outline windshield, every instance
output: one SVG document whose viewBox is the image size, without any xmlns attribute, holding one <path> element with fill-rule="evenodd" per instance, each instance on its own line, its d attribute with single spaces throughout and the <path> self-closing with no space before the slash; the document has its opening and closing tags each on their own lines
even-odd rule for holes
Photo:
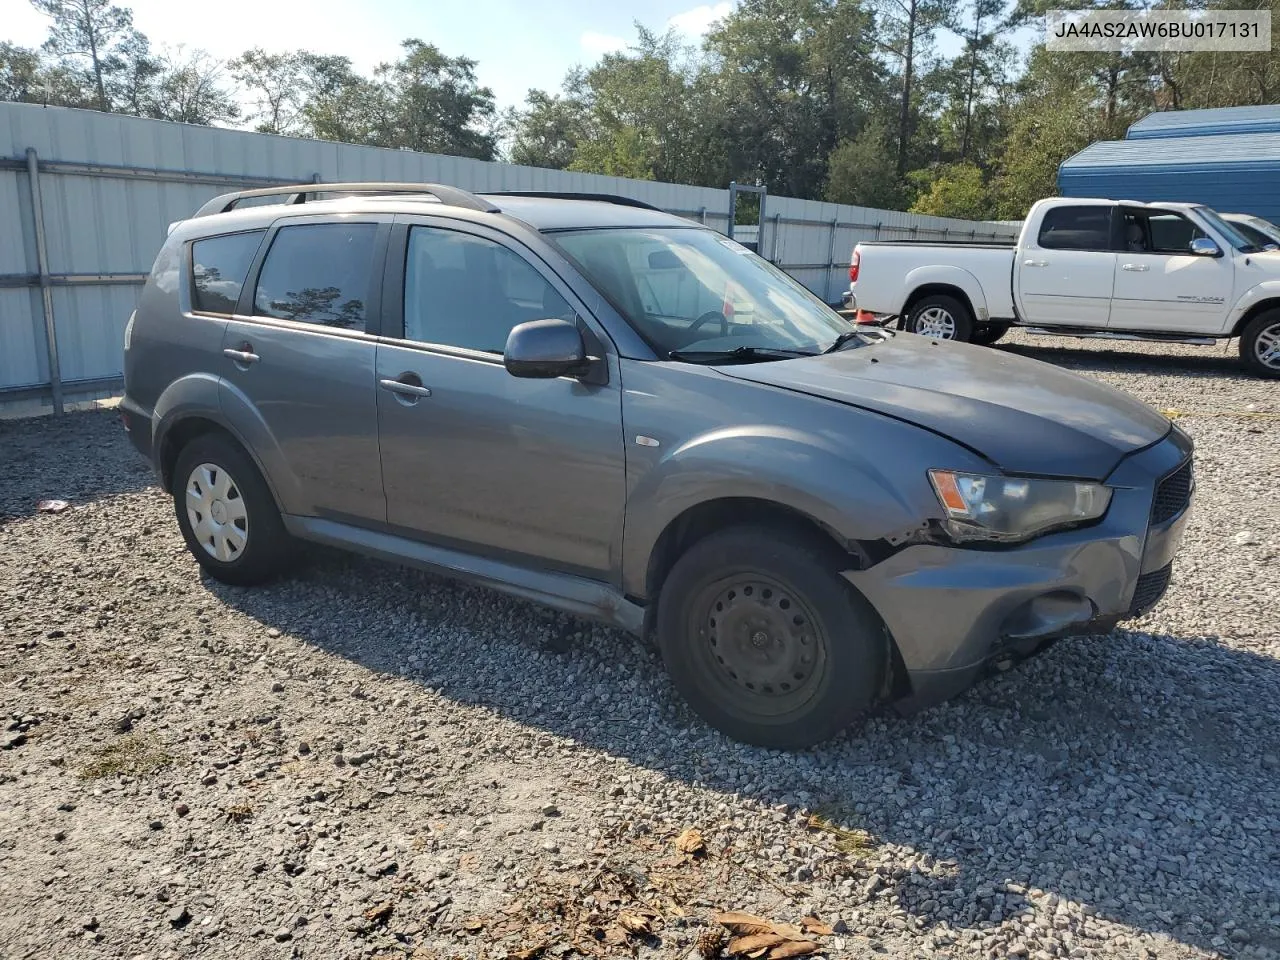
<svg viewBox="0 0 1280 960">
<path fill-rule="evenodd" d="M 1280 227 L 1265 219 L 1257 217 L 1249 218 L 1248 225 L 1255 230 L 1267 237 L 1271 243 L 1280 243 Z"/>
<path fill-rule="evenodd" d="M 1234 247 L 1242 252 L 1252 252 L 1261 248 L 1247 237 L 1233 224 L 1225 220 L 1213 210 L 1207 207 L 1201 206 L 1194 209 L 1211 225 Z"/>
<path fill-rule="evenodd" d="M 1249 223 L 1238 221 L 1229 221 L 1243 236 L 1247 238 L 1254 247 L 1276 247 L 1277 241 L 1258 228 Z"/>
<path fill-rule="evenodd" d="M 848 322 L 798 283 L 739 244 L 709 230 L 697 228 L 579 230 L 556 234 L 554 239 L 590 281 L 611 300 L 630 323 L 665 358 L 672 354 L 729 353 L 754 359 L 784 359 L 788 355 L 819 353 L 833 344 L 840 334 L 853 329 Z"/>
</svg>

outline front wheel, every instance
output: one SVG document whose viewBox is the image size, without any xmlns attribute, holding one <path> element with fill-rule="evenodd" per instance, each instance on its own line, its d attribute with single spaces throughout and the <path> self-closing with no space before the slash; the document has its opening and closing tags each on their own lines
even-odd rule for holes
<svg viewBox="0 0 1280 960">
<path fill-rule="evenodd" d="M 1280 309 L 1272 309 L 1262 313 L 1251 321 L 1242 332 L 1239 345 L 1241 359 L 1246 368 L 1258 375 L 1270 378 L 1280 378 Z"/>
<path fill-rule="evenodd" d="M 965 342 L 971 340 L 974 328 L 974 321 L 967 307 L 955 297 L 941 294 L 934 294 L 922 298 L 913 304 L 908 311 L 905 326 L 908 331 L 940 340 L 955 340 Z"/>
<path fill-rule="evenodd" d="M 777 528 L 742 526 L 715 533 L 695 543 L 673 566 L 658 601 L 657 642 L 674 685 L 699 715 L 732 739 L 761 746 L 786 749 L 809 747 L 837 734 L 875 703 L 885 677 L 888 634 L 871 606 L 837 575 L 838 557 L 820 539 Z"/>
</svg>

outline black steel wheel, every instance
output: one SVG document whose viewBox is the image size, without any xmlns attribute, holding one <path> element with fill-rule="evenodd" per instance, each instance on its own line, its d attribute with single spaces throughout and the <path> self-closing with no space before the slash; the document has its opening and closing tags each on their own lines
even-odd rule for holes
<svg viewBox="0 0 1280 960">
<path fill-rule="evenodd" d="M 868 603 L 838 576 L 841 555 L 820 537 L 788 529 L 744 526 L 713 534 L 694 544 L 673 566 L 658 600 L 658 643 L 673 682 L 695 711 L 720 731 L 742 742 L 787 749 L 810 746 L 836 735 L 873 704 L 883 682 L 889 640 L 883 624 Z"/>
</svg>

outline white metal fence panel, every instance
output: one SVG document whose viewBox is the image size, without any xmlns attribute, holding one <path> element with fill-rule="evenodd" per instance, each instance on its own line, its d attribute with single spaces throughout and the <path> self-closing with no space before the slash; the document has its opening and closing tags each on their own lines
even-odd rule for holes
<svg viewBox="0 0 1280 960">
<path fill-rule="evenodd" d="M 122 332 L 169 223 L 186 217 L 211 197 L 235 189 L 278 183 L 357 181 L 410 181 L 446 183 L 474 191 L 539 190 L 626 195 L 728 232 L 729 190 L 568 172 L 387 149 L 274 136 L 29 104 L 0 103 L 0 404 L 58 402 L 59 396 L 95 396 L 119 387 Z M 739 236 L 830 303 L 847 287 L 844 277 L 853 244 L 864 239 L 1012 238 L 1017 227 L 952 220 L 771 196 L 765 198 L 765 222 Z M 35 209 L 28 167 L 30 149 L 38 161 L 42 211 Z M 47 260 L 39 263 L 36 220 L 43 224 Z"/>
</svg>

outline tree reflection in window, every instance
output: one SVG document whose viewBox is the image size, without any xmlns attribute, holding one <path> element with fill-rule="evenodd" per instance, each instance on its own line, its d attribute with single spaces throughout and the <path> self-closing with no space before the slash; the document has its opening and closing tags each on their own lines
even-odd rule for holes
<svg viewBox="0 0 1280 960">
<path fill-rule="evenodd" d="M 358 299 L 348 299 L 339 303 L 343 293 L 338 287 L 331 286 L 323 288 L 305 288 L 296 292 L 288 291 L 285 299 L 270 299 L 269 304 L 272 315 L 286 320 L 316 323 L 336 327 L 348 328 L 363 324 L 364 315 L 364 302 Z"/>
</svg>

